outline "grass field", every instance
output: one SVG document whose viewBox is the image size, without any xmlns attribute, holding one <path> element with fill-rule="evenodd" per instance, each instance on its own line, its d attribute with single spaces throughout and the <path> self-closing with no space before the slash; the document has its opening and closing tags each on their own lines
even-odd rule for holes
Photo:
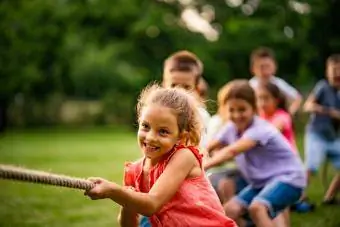
<svg viewBox="0 0 340 227">
<path fill-rule="evenodd" d="M 122 182 L 123 165 L 125 161 L 132 160 L 140 156 L 134 133 L 123 130 L 99 129 L 67 130 L 51 130 L 16 132 L 9 132 L 0 138 L 0 163 L 9 163 L 32 168 L 81 177 L 98 176 L 118 182 Z M 19 226 L 23 227 L 52 226 L 75 227 L 94 226 L 98 227 L 111 226 L 118 226 L 116 221 L 118 206 L 108 200 L 92 201 L 83 196 L 83 192 L 78 190 L 0 180 L 0 227 L 6 227 Z M 292 221 L 292 227 L 340 227 L 340 207 L 318 207 L 314 213 L 306 214 L 293 214 Z M 315 179 L 308 192 L 312 200 L 318 202 L 322 200 L 323 188 L 319 180 Z"/>
</svg>

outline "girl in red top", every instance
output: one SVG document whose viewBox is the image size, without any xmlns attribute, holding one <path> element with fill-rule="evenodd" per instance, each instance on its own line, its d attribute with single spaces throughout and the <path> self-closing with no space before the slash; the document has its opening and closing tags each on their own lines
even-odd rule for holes
<svg viewBox="0 0 340 227">
<path fill-rule="evenodd" d="M 100 178 L 90 178 L 97 185 L 92 189 L 84 193 L 93 199 L 109 198 L 122 206 L 119 218 L 120 226 L 137 226 L 138 213 L 148 217 L 152 226 L 157 227 L 176 226 L 187 227 L 191 226 L 212 227 L 236 227 L 234 221 L 225 216 L 223 208 L 214 190 L 202 171 L 202 159 L 196 147 L 199 143 L 201 124 L 195 99 L 184 90 L 176 88 L 162 88 L 154 84 L 142 92 L 137 108 L 139 126 L 138 133 L 139 146 L 144 154 L 144 159 L 126 165 L 124 183 L 123 187 Z"/>
</svg>

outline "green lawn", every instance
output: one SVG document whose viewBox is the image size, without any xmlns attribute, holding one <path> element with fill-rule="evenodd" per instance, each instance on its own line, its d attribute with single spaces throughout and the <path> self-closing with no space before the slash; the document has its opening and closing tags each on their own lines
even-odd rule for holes
<svg viewBox="0 0 340 227">
<path fill-rule="evenodd" d="M 46 130 L 19 132 L 10 132 L 0 138 L 0 163 L 14 164 L 26 167 L 81 177 L 100 176 L 118 182 L 122 182 L 123 165 L 125 161 L 132 160 L 140 156 L 136 141 L 135 134 L 131 132 L 106 129 L 84 129 L 80 130 Z M 0 227 L 19 226 L 23 227 L 34 226 L 61 226 L 65 227 L 92 226 L 100 227 L 109 226 L 117 226 L 116 219 L 118 208 L 113 202 L 108 200 L 92 201 L 83 196 L 83 192 L 78 190 L 0 180 L 1 191 L 0 196 Z M 294 214 L 292 220 L 292 227 L 340 227 L 340 207 L 327 208 L 319 207 L 316 212 L 309 214 Z M 317 178 L 309 188 L 309 196 L 315 201 L 320 201 L 324 192 L 320 182 Z"/>
</svg>

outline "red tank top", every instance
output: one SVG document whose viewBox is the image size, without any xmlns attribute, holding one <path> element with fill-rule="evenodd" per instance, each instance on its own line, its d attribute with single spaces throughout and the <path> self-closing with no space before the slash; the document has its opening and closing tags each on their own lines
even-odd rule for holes
<svg viewBox="0 0 340 227">
<path fill-rule="evenodd" d="M 172 199 L 166 204 L 156 213 L 148 219 L 153 227 L 173 227 L 177 226 L 186 227 L 198 226 L 203 227 L 236 227 L 235 222 L 226 216 L 216 193 L 202 171 L 201 176 L 184 180 L 184 181 Z M 125 178 L 124 176 L 125 185 L 134 187 L 136 191 L 147 193 L 163 172 L 174 153 L 181 149 L 187 148 L 193 153 L 202 166 L 202 157 L 197 149 L 191 146 L 187 147 L 181 145 L 175 147 L 166 157 L 150 170 L 149 177 L 149 188 L 145 185 L 143 185 L 143 168 L 144 158 L 134 163 L 127 163 L 125 167 Z"/>
</svg>

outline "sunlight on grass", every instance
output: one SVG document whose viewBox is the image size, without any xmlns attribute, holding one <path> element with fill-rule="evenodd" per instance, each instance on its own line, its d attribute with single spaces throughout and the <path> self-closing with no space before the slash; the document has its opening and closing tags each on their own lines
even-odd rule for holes
<svg viewBox="0 0 340 227">
<path fill-rule="evenodd" d="M 136 142 L 135 134 L 127 131 L 121 132 L 110 130 L 88 130 L 76 131 L 46 131 L 9 133 L 0 138 L 0 163 L 13 164 L 31 168 L 80 177 L 98 176 L 121 183 L 122 179 L 124 162 L 135 159 L 141 155 Z M 42 226 L 62 226 L 67 227 L 94 226 L 98 227 L 111 226 L 118 226 L 116 220 L 119 207 L 110 200 L 92 201 L 83 195 L 83 191 L 71 189 L 0 180 L 1 191 L 0 196 L 0 226 L 4 227 L 17 226 L 25 227 Z M 334 208 L 323 208 L 319 207 L 316 212 L 309 214 L 294 214 L 292 220 L 292 226 L 303 227 L 331 227 L 340 226 L 340 209 Z M 315 180 L 309 190 L 312 201 L 321 201 L 323 189 L 319 180 Z"/>
</svg>

